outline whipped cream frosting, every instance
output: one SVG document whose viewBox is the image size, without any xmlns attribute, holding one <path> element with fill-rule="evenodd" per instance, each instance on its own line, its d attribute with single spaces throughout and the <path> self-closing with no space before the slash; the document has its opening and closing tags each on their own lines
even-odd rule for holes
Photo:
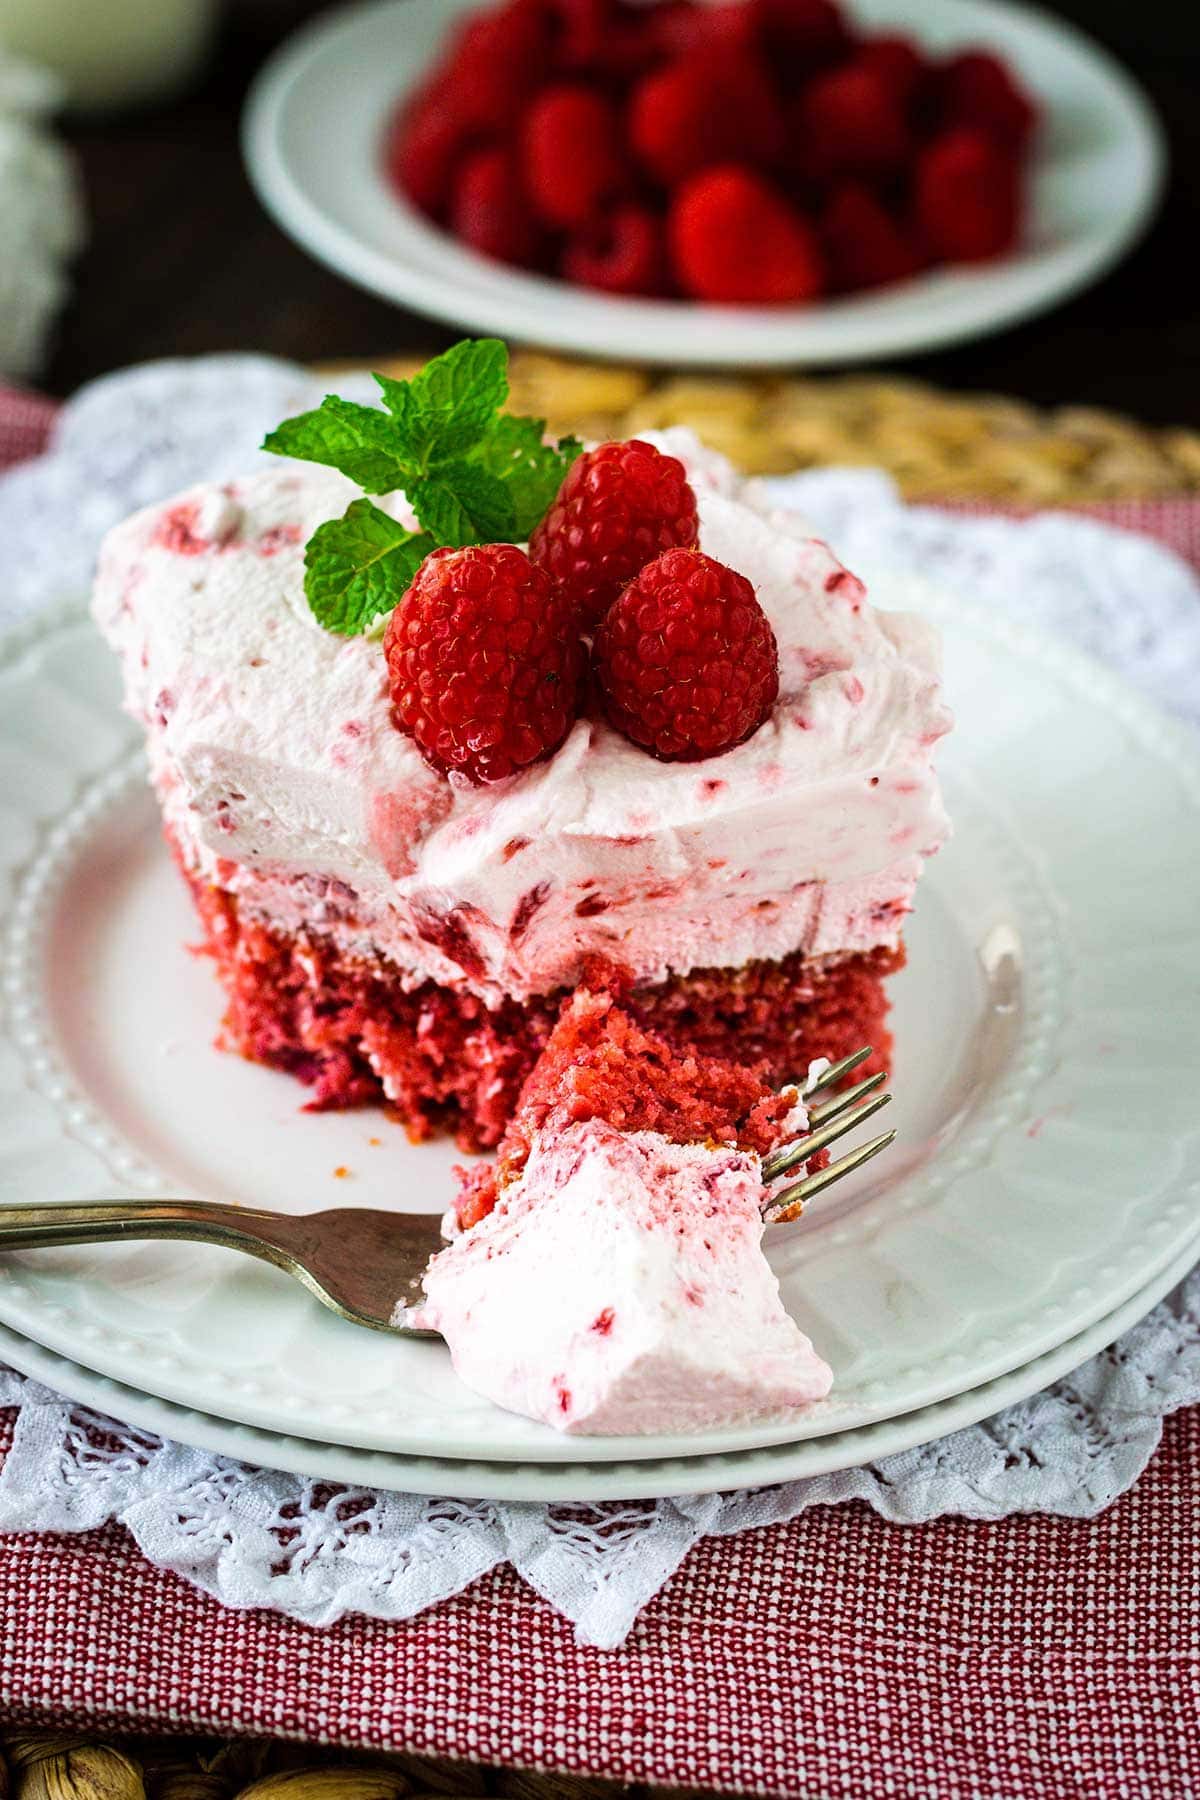
<svg viewBox="0 0 1200 1800">
<path fill-rule="evenodd" d="M 588 953 L 608 955 L 644 980 L 803 950 L 819 956 L 896 943 L 922 863 L 948 833 L 931 750 L 951 722 L 942 702 L 937 632 L 918 616 L 877 611 L 828 547 L 684 431 L 647 435 L 686 463 L 699 502 L 701 548 L 751 579 L 780 643 L 781 696 L 771 719 L 743 746 L 698 764 L 660 764 L 595 718 L 579 719 L 555 756 L 505 783 L 480 788 L 432 771 L 392 722 L 380 642 L 331 636 L 312 618 L 303 593 L 303 545 L 319 522 L 341 513 L 358 491 L 336 472 L 288 463 L 142 511 L 110 533 L 101 551 L 94 615 L 122 660 L 127 706 L 147 725 L 152 775 L 183 858 L 268 923 L 323 931 L 348 952 L 390 958 L 407 982 L 463 983 L 489 1000 L 542 993 L 576 981 Z M 402 496 L 379 503 L 410 523 Z"/>
<path fill-rule="evenodd" d="M 787 1313 L 762 1248 L 762 1174 L 757 1156 L 734 1149 L 675 1144 L 655 1132 L 622 1133 L 602 1121 L 587 1121 L 538 1140 L 519 1179 L 505 1190 L 496 1210 L 434 1257 L 424 1278 L 425 1304 L 405 1312 L 405 1322 L 442 1332 L 461 1380 L 494 1403 L 569 1433 L 628 1435 L 697 1430 L 801 1409 L 829 1393 L 832 1373 Z"/>
</svg>

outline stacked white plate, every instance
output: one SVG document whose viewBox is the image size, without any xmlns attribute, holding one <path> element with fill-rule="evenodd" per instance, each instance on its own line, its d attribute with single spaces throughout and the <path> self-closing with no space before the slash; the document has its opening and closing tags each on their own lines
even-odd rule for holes
<svg viewBox="0 0 1200 1800">
<path fill-rule="evenodd" d="M 624 1497 L 723 1489 L 848 1466 L 946 1433 L 1039 1388 L 1114 1338 L 1176 1281 L 1200 1252 L 1200 1115 L 1195 1104 L 1196 1028 L 1181 989 L 1200 964 L 1200 762 L 1192 738 L 1078 653 L 908 582 L 875 582 L 873 600 L 925 608 L 942 625 L 957 725 L 942 760 L 956 837 L 928 867 L 908 935 L 910 965 L 896 983 L 895 1149 L 773 1238 L 771 1253 L 788 1306 L 835 1368 L 833 1395 L 797 1422 L 650 1439 L 568 1439 L 482 1402 L 456 1381 L 443 1345 L 359 1331 L 325 1312 L 281 1273 L 212 1248 L 140 1243 L 20 1254 L 0 1260 L 0 1357 L 125 1420 L 260 1463 L 416 1491 L 517 1498 Z M 0 1030 L 0 1196 L 25 1202 L 158 1193 L 230 1198 L 302 1212 L 339 1203 L 440 1211 L 450 1191 L 450 1146 L 410 1146 L 401 1130 L 373 1112 L 306 1116 L 293 1081 L 212 1049 L 222 1004 L 210 966 L 183 950 L 196 928 L 159 834 L 135 728 L 119 711 L 113 661 L 79 609 L 9 640 L 0 653 L 0 907 L 5 1012 Z"/>
</svg>

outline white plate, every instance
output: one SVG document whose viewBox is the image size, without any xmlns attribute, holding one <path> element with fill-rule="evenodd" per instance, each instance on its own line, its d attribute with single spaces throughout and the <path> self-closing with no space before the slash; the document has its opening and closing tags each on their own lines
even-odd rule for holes
<svg viewBox="0 0 1200 1800">
<path fill-rule="evenodd" d="M 368 291 L 462 327 L 595 355 L 699 365 L 757 365 L 838 363 L 928 349 L 981 335 L 1035 314 L 1093 282 L 1126 250 L 1153 212 L 1164 170 L 1163 136 L 1147 100 L 1118 64 L 1082 34 L 1037 10 L 982 0 L 858 0 L 851 10 L 866 25 L 909 32 L 938 54 L 967 46 L 990 46 L 1009 59 L 1045 111 L 1048 121 L 1034 161 L 1030 223 L 1020 252 L 992 266 L 941 271 L 883 291 L 801 308 L 722 308 L 611 297 L 505 267 L 467 250 L 400 200 L 381 175 L 380 141 L 391 110 L 429 66 L 451 17 L 475 7 L 479 0 L 385 0 L 323 16 L 296 33 L 265 65 L 252 88 L 243 120 L 243 156 L 258 195 L 278 223 L 316 257 Z"/>
<path fill-rule="evenodd" d="M 260 1430 L 158 1399 L 103 1376 L 0 1325 L 0 1359 L 72 1398 L 133 1426 L 250 1464 L 353 1485 L 456 1498 L 554 1502 L 647 1499 L 765 1485 L 857 1467 L 949 1435 L 1040 1391 L 1109 1345 L 1152 1309 L 1191 1269 L 1200 1250 L 1200 1239 L 1194 1238 L 1151 1283 L 1093 1326 L 1019 1369 L 956 1396 L 900 1417 L 790 1445 L 706 1456 L 600 1463 L 487 1463 L 454 1458 L 402 1457 Z"/>
<path fill-rule="evenodd" d="M 945 626 L 948 688 L 961 720 L 943 758 L 957 836 L 928 869 L 909 937 L 911 965 L 897 985 L 894 1117 L 902 1146 L 771 1241 L 787 1305 L 834 1365 L 834 1394 L 796 1422 L 656 1439 L 568 1439 L 488 1405 L 457 1383 L 443 1345 L 364 1333 L 328 1314 L 279 1272 L 216 1250 L 150 1244 L 25 1253 L 0 1264 L 0 1320 L 46 1346 L 151 1394 L 262 1428 L 400 1454 L 546 1462 L 716 1454 L 837 1432 L 920 1408 L 1021 1366 L 1112 1312 L 1169 1264 L 1200 1222 L 1200 1118 L 1195 1105 L 1196 1007 L 1181 1003 L 1181 974 L 1200 965 L 1200 766 L 1192 737 L 1074 652 L 895 577 L 873 589 L 883 603 L 925 605 Z M 302 1116 L 293 1081 L 210 1049 L 221 1006 L 210 968 L 179 948 L 195 932 L 186 899 L 160 841 L 133 728 L 116 710 L 113 660 L 79 616 L 44 627 L 0 662 L 0 861 L 14 876 L 2 923 L 7 1022 L 0 1037 L 0 1191 L 30 1199 L 177 1190 L 302 1210 L 338 1202 L 440 1210 L 449 1192 L 450 1147 L 412 1145 L 372 1113 Z"/>
</svg>

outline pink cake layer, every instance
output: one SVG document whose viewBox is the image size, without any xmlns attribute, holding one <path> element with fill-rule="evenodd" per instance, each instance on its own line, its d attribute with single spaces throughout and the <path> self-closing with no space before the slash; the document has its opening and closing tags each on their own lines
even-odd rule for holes
<svg viewBox="0 0 1200 1800">
<path fill-rule="evenodd" d="M 469 1150 L 496 1146 L 513 1114 L 520 1091 L 557 1020 L 568 991 L 490 1006 L 466 985 L 408 984 L 385 958 L 349 956 L 321 932 L 286 932 L 245 914 L 235 894 L 189 876 L 205 936 L 229 1000 L 222 1041 L 248 1058 L 292 1073 L 311 1086 L 314 1107 L 337 1108 L 386 1100 L 416 1137 L 447 1129 Z M 799 954 L 734 970 L 713 968 L 634 987 L 624 1002 L 636 1018 L 679 1046 L 758 1067 L 775 1084 L 800 1078 L 818 1055 L 835 1060 L 863 1044 L 874 1044 L 877 1054 L 869 1069 L 886 1066 L 891 1050 L 884 979 L 903 964 L 903 950 L 897 947 L 814 960 Z"/>
</svg>

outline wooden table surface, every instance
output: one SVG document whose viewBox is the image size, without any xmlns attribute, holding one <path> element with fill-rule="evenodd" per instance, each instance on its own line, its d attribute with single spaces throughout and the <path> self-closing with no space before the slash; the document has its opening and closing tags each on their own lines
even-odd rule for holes
<svg viewBox="0 0 1200 1800">
<path fill-rule="evenodd" d="M 63 396 L 87 379 L 132 362 L 174 354 L 250 348 L 306 361 L 372 358 L 448 343 L 456 334 L 360 291 L 309 258 L 269 220 L 252 192 L 242 167 L 236 126 L 248 82 L 274 44 L 321 7 L 313 0 L 229 0 L 218 45 L 203 80 L 186 98 L 136 117 L 67 127 L 82 164 L 91 221 L 91 244 L 75 270 L 75 289 L 43 384 Z M 1048 316 L 975 345 L 888 364 L 954 390 L 999 390 L 1042 404 L 1073 402 L 1114 408 L 1154 424 L 1200 423 L 1195 377 L 1200 361 L 1200 310 L 1195 297 L 1195 244 L 1200 198 L 1200 7 L 1171 0 L 1055 0 L 1055 10 L 1084 24 L 1138 74 L 1160 110 L 1172 145 L 1172 184 L 1159 218 L 1131 256 L 1096 288 Z"/>
</svg>

